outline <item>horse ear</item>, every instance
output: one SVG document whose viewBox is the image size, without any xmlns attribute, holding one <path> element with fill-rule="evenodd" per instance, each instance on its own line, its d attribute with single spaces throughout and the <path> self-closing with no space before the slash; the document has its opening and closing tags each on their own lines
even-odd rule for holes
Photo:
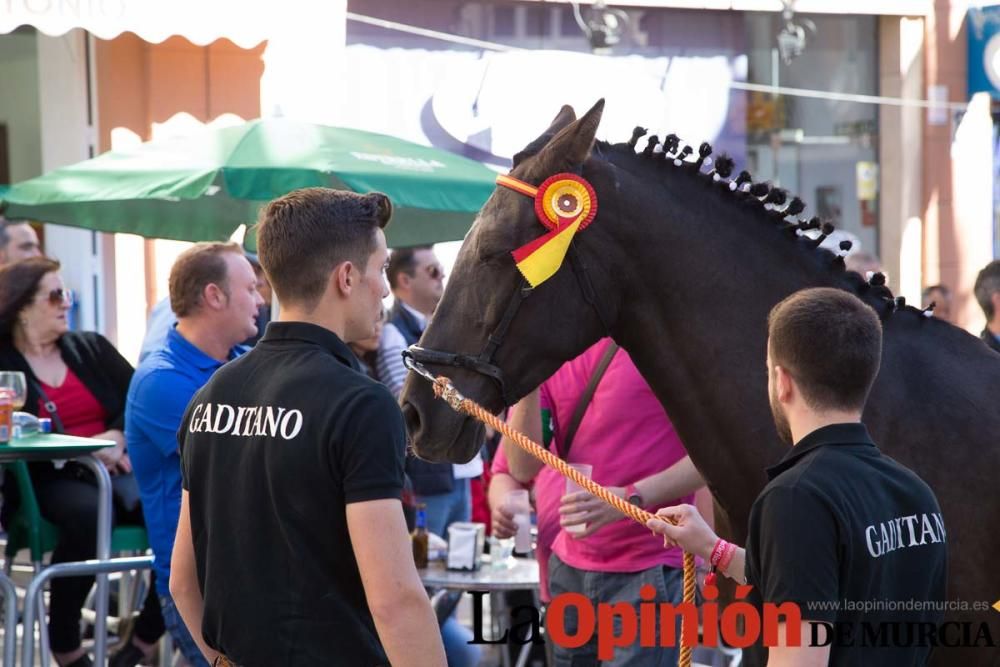
<svg viewBox="0 0 1000 667">
<path fill-rule="evenodd" d="M 551 123 L 546 133 L 553 136 L 559 131 L 567 126 L 576 120 L 576 115 L 574 109 L 569 105 L 563 105 Z"/>
<path fill-rule="evenodd" d="M 548 171 L 554 168 L 558 170 L 564 167 L 575 167 L 583 164 L 589 156 L 595 140 L 595 135 L 601 119 L 605 102 L 602 98 L 583 116 L 560 131 L 539 153 L 539 162 L 546 165 Z"/>
<path fill-rule="evenodd" d="M 540 136 L 530 143 L 525 148 L 513 156 L 513 166 L 517 166 L 522 161 L 526 158 L 539 153 L 542 148 L 551 141 L 556 134 L 576 120 L 576 115 L 574 109 L 568 105 L 563 105 L 549 126 Z"/>
</svg>

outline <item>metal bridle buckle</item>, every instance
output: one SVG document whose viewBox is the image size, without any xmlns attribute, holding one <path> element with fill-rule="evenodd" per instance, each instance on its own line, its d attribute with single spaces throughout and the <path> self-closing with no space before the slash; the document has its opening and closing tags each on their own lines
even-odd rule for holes
<svg viewBox="0 0 1000 667">
<path fill-rule="evenodd" d="M 429 381 L 436 387 L 441 388 L 441 397 L 454 411 L 461 411 L 461 405 L 465 398 L 449 381 L 442 386 L 442 382 L 420 363 L 415 360 L 411 351 L 408 349 L 402 352 L 404 366 L 409 370 Z"/>
<path fill-rule="evenodd" d="M 432 383 L 436 382 L 436 377 L 420 363 L 416 361 L 412 353 L 408 348 L 402 352 L 403 364 L 409 370 L 423 377 Z"/>
</svg>

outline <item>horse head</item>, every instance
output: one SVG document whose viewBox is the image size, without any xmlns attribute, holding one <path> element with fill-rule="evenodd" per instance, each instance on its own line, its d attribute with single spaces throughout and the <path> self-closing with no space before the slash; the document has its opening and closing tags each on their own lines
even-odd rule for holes
<svg viewBox="0 0 1000 667">
<path fill-rule="evenodd" d="M 563 362 L 576 356 L 606 334 L 616 316 L 618 299 L 610 290 L 610 254 L 601 250 L 610 236 L 610 206 L 601 209 L 602 193 L 614 188 L 614 175 L 607 164 L 590 158 L 604 105 L 603 99 L 578 120 L 571 108 L 565 105 L 545 132 L 516 156 L 510 176 L 535 188 L 556 173 L 578 173 L 595 188 L 598 209 L 592 223 L 575 236 L 562 266 L 547 281 L 532 288 L 517 268 L 511 253 L 545 234 L 531 196 L 499 186 L 482 209 L 463 244 L 444 295 L 415 350 L 415 358 L 436 375 L 447 375 L 462 393 L 497 414 L 547 379 Z M 436 399 L 428 381 L 411 373 L 400 399 L 413 448 L 418 455 L 429 460 L 465 461 L 471 458 L 483 442 L 482 426 Z"/>
</svg>

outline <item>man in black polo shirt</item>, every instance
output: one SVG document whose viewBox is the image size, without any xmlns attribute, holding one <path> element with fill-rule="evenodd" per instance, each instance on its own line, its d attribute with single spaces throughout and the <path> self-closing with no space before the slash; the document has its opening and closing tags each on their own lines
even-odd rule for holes
<svg viewBox="0 0 1000 667">
<path fill-rule="evenodd" d="M 769 664 L 820 665 L 925 665 L 931 642 L 919 641 L 919 623 L 940 623 L 940 610 L 898 611 L 914 601 L 942 603 L 945 594 L 946 532 L 938 503 L 931 489 L 913 472 L 878 451 L 860 420 L 864 405 L 880 364 L 881 323 L 873 310 L 853 295 L 833 288 L 801 290 L 778 304 L 769 315 L 767 364 L 769 397 L 779 435 L 794 446 L 780 463 L 768 469 L 770 481 L 752 506 L 746 551 L 719 540 L 692 506 L 665 507 L 658 513 L 676 520 L 677 526 L 651 519 L 649 527 L 685 549 L 706 559 L 735 581 L 752 584 L 751 602 L 798 605 L 801 613 L 801 646 L 789 646 L 784 622 L 779 630 L 779 645 L 770 649 Z M 758 643 L 756 655 L 764 661 L 764 650 Z"/>
<path fill-rule="evenodd" d="M 170 591 L 187 626 L 210 662 L 220 654 L 245 667 L 307 666 L 442 665 L 446 664 L 436 619 L 416 571 L 401 505 L 405 435 L 400 410 L 388 390 L 354 369 L 348 342 L 373 336 L 387 291 L 384 276 L 387 253 L 383 231 L 392 209 L 384 194 L 362 195 L 322 188 L 307 188 L 274 200 L 263 211 L 258 229 L 259 259 L 281 304 L 280 317 L 251 352 L 221 368 L 190 402 L 180 429 L 184 492 L 172 560 Z"/>
</svg>

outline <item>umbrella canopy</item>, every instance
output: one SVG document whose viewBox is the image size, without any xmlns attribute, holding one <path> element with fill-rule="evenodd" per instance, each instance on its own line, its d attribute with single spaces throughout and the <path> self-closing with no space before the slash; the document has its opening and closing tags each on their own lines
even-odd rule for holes
<svg viewBox="0 0 1000 667">
<path fill-rule="evenodd" d="M 361 192 L 378 191 L 388 194 L 394 205 L 393 221 L 386 230 L 390 246 L 398 247 L 462 239 L 494 187 L 495 173 L 479 163 L 453 154 L 371 132 L 308 124 L 286 119 L 263 119 L 232 127 L 210 130 L 189 137 L 144 143 L 134 149 L 108 152 L 97 157 L 11 186 L 2 196 L 8 218 L 24 218 L 103 231 L 189 241 L 227 239 L 240 224 L 253 224 L 262 203 L 301 187 L 324 186 Z"/>
</svg>

